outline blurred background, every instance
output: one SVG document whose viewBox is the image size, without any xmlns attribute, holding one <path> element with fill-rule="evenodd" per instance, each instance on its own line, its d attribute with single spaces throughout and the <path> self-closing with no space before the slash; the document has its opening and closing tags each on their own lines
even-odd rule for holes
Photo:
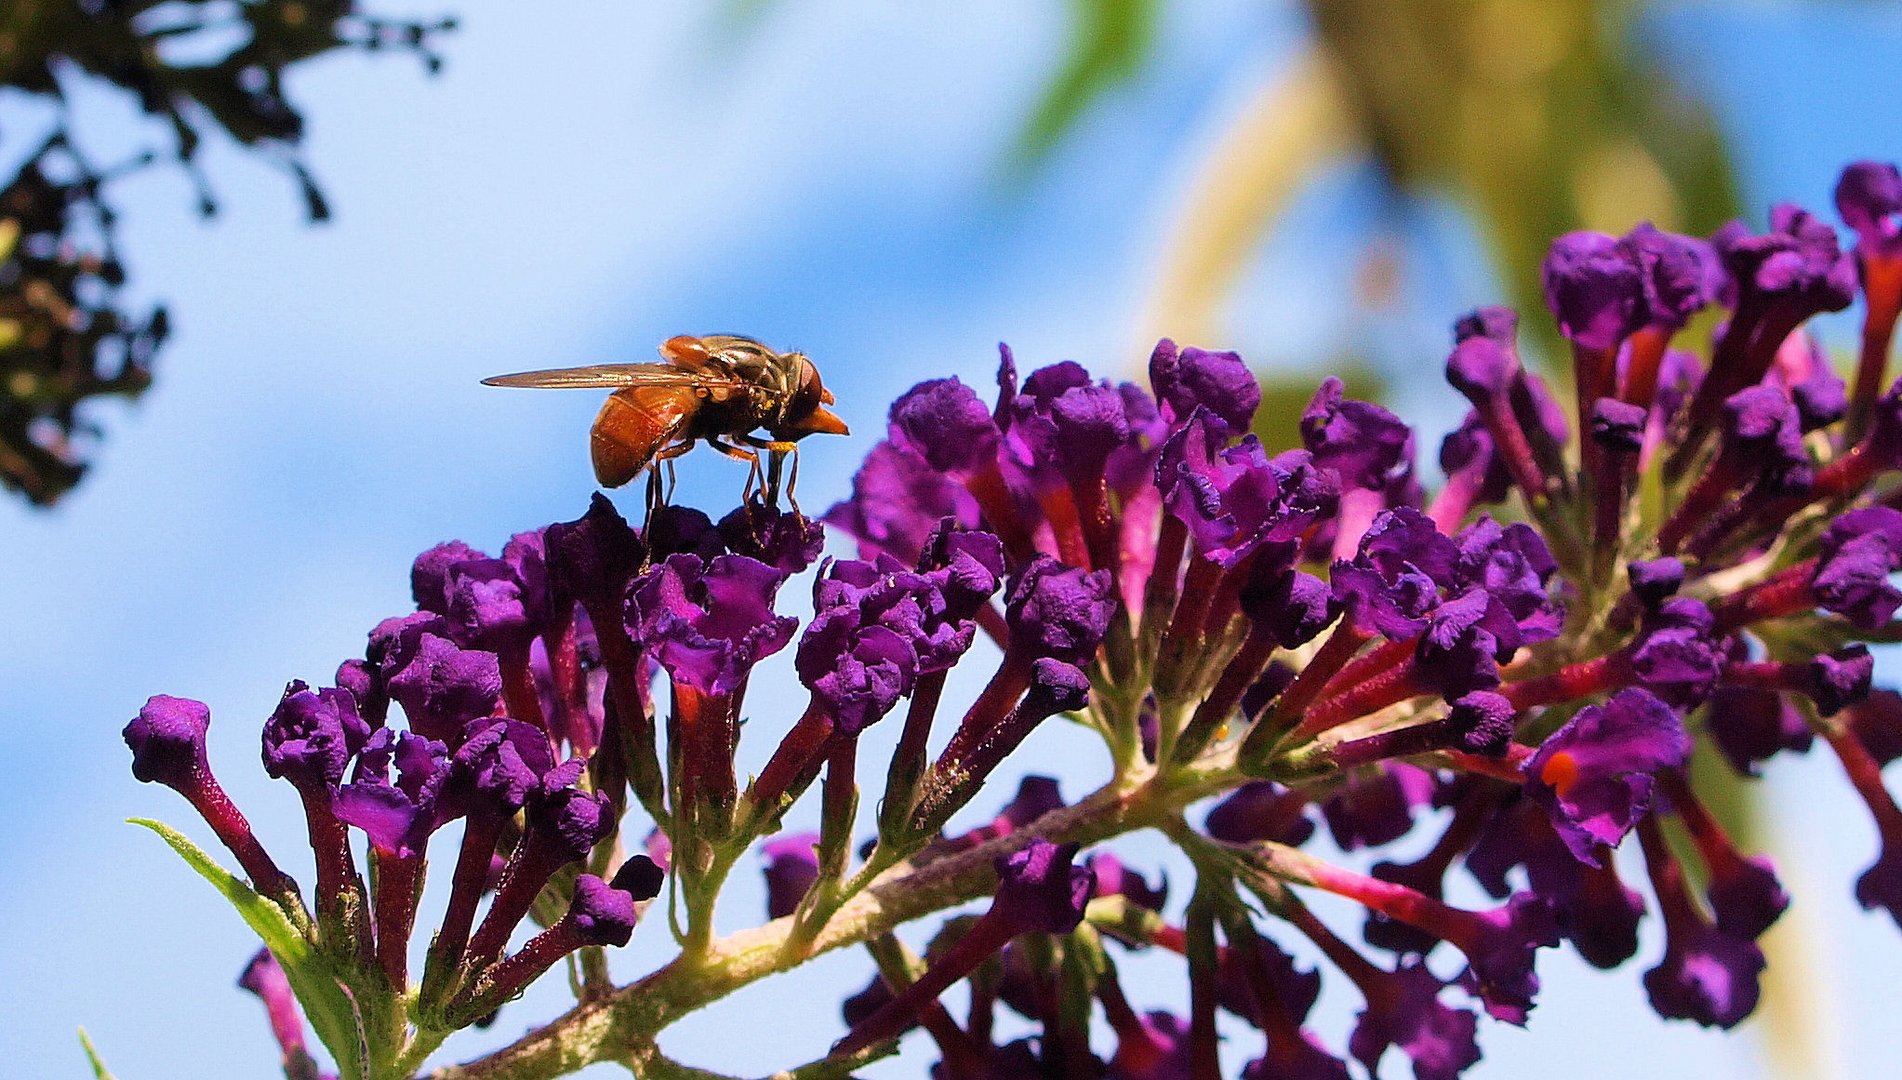
<svg viewBox="0 0 1902 1080">
<path fill-rule="evenodd" d="M 14 2 L 0 16 L 0 176 L 19 174 L 0 194 L 0 514 L 0 754 L 0 867 L 2 1072 L 27 1078 L 87 1075 L 74 1030 L 86 1026 L 120 1080 L 272 1074 L 276 1058 L 260 1007 L 232 984 L 256 944 L 234 915 L 128 816 L 159 816 L 210 842 L 180 799 L 131 780 L 119 730 L 150 693 L 197 696 L 213 707 L 213 766 L 293 874 L 302 825 L 293 794 L 256 768 L 256 730 L 290 677 L 322 682 L 379 619 L 408 608 L 408 560 L 446 538 L 495 551 L 510 533 L 579 515 L 592 488 L 585 443 L 597 396 L 488 390 L 477 379 L 509 370 L 648 358 L 673 333 L 742 332 L 816 358 L 855 436 L 807 443 L 799 493 L 809 512 L 842 496 L 891 399 L 918 379 L 953 374 L 988 388 L 1000 339 L 1028 366 L 1075 358 L 1105 377 L 1136 377 L 1156 336 L 1241 351 L 1271 383 L 1270 403 L 1301 403 L 1324 371 L 1342 370 L 1420 427 L 1427 461 L 1464 408 L 1439 379 L 1454 317 L 1480 303 L 1516 302 L 1535 341 L 1553 334 L 1537 300 L 1537 262 L 1552 235 L 1579 226 L 1621 232 L 1639 219 L 1696 232 L 1789 198 L 1826 214 L 1836 173 L 1853 158 L 1902 159 L 1902 12 L 1880 3 L 1588 3 L 1575 0 L 1095 0 L 895 6 L 830 0 L 630 4 L 462 0 L 331 21 L 339 5 Z M 1797 902 L 1771 937 L 1765 1006 L 1733 1037 L 1656 1019 L 1637 981 L 1661 945 L 1610 976 L 1554 951 L 1530 1029 L 1488 1024 L 1476 1077 L 1716 1074 L 1744 1077 L 1882 1076 L 1902 1025 L 1890 1003 L 1902 937 L 1848 893 L 1874 851 L 1873 829 L 1831 763 L 1812 754 L 1729 799 L 1732 822 L 1775 855 Z M 870 976 L 864 955 L 840 952 L 695 1015 L 662 1037 L 663 1050 L 694 1065 L 750 1076 L 818 1057 L 842 1029 L 835 1004 Z M 448 1063 L 505 1043 L 568 1005 L 553 979 L 438 1055 Z M 1072 799 L 1108 775 L 1090 740 L 1048 724 L 1021 758 L 1056 770 Z M 680 500 L 717 512 L 739 496 L 741 466 L 696 453 L 681 468 Z M 1125 964 L 1138 1006 L 1183 1007 L 1180 964 L 1144 957 Z M 614 963 L 627 980 L 671 954 L 663 925 L 648 925 Z M 742 865 L 721 914 L 733 930 L 764 916 L 758 877 Z M 1337 1047 L 1360 1002 L 1332 980 L 1313 1026 Z M 1138 836 L 1113 846 L 1129 862 L 1188 881 L 1159 844 Z M 921 1076 L 933 1055 L 917 1040 L 866 1076 Z M 1260 1052 L 1256 1034 L 1234 1030 L 1225 1054 L 1236 1066 Z M 1294 414 L 1265 409 L 1264 436 L 1291 443 Z M 755 687 L 753 723 L 778 726 L 768 685 Z M 785 654 L 767 666 L 782 691 L 794 684 Z M 755 735 L 741 762 L 756 768 L 771 741 Z M 1840 347 L 1855 330 L 1841 319 L 1820 324 Z"/>
</svg>

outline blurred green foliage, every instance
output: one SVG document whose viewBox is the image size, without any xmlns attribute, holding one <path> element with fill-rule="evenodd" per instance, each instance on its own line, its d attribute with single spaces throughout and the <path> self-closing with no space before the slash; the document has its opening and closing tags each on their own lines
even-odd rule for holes
<svg viewBox="0 0 1902 1080">
<path fill-rule="evenodd" d="M 1336 159 L 1329 151 L 1342 143 L 1370 157 L 1396 192 L 1448 198 L 1467 209 L 1493 254 L 1509 302 L 1527 311 L 1541 306 L 1538 266 L 1553 236 L 1582 227 L 1621 232 L 1640 219 L 1677 231 L 1706 233 L 1737 213 L 1738 198 L 1728 155 L 1708 109 L 1673 78 L 1667 58 L 1654 54 L 1639 29 L 1647 4 L 1635 0 L 1307 0 L 1313 32 L 1306 64 L 1325 85 L 1300 80 L 1289 88 L 1290 97 L 1332 96 L 1340 107 L 1320 110 L 1311 101 L 1285 100 L 1289 126 L 1322 123 L 1346 129 L 1306 133 L 1314 154 L 1277 153 L 1250 181 L 1257 187 L 1287 192 Z M 1065 53 L 1021 132 L 1017 154 L 1031 165 L 1046 158 L 1091 106 L 1103 105 L 1117 86 L 1143 70 L 1161 13 L 1153 3 L 1076 1 Z M 1208 204 L 1188 212 L 1228 219 L 1239 194 L 1209 185 Z M 1225 291 L 1243 268 L 1237 263 L 1194 289 Z M 1528 320 L 1528 331 L 1550 334 L 1543 320 Z"/>
</svg>

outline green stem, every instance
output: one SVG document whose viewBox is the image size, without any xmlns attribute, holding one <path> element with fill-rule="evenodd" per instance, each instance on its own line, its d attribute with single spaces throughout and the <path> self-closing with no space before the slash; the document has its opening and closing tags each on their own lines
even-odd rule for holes
<svg viewBox="0 0 1902 1080">
<path fill-rule="evenodd" d="M 1018 850 L 1037 837 L 1092 842 L 1157 823 L 1167 814 L 1237 779 L 1232 770 L 1202 777 L 1194 784 L 1112 785 L 1071 806 L 1050 813 L 1028 827 L 974 849 L 915 868 L 899 866 L 840 907 L 807 950 L 789 951 L 785 947 L 793 928 L 790 916 L 710 943 L 704 951 L 687 954 L 602 1000 L 584 1003 L 520 1041 L 483 1058 L 431 1073 L 431 1080 L 547 1080 L 599 1061 L 624 1059 L 628 1048 L 649 1045 L 657 1033 L 686 1015 L 762 978 L 795 967 L 817 953 L 865 942 L 901 924 L 986 895 L 995 887 L 994 858 Z"/>
</svg>

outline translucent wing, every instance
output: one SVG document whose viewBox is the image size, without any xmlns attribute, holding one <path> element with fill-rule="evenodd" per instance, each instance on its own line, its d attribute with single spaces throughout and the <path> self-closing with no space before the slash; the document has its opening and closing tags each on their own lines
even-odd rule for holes
<svg viewBox="0 0 1902 1080">
<path fill-rule="evenodd" d="M 482 379 L 485 385 L 509 387 L 545 388 L 624 388 L 638 386 L 683 386 L 709 389 L 743 390 L 745 386 L 740 380 L 711 372 L 688 370 L 668 364 L 645 363 L 641 364 L 610 364 L 535 371 L 503 375 Z"/>
</svg>

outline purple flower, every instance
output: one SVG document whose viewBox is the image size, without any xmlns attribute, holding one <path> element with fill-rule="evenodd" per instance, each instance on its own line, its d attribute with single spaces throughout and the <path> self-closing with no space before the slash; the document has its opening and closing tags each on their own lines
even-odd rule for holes
<svg viewBox="0 0 1902 1080">
<path fill-rule="evenodd" d="M 1777 351 L 1772 374 L 1788 391 L 1797 406 L 1803 431 L 1808 432 L 1832 424 L 1843 417 L 1847 410 L 1847 391 L 1843 380 L 1835 374 L 1827 353 L 1812 335 L 1802 329 L 1790 335 Z"/>
<path fill-rule="evenodd" d="M 539 631 L 537 616 L 541 614 L 532 589 L 520 578 L 514 565 L 503 559 L 470 559 L 450 564 L 445 571 L 447 605 L 444 616 L 456 641 L 464 646 L 497 651 L 515 648 L 526 649 L 527 641 Z"/>
<path fill-rule="evenodd" d="M 1052 777 L 1028 773 L 1020 780 L 1018 790 L 1012 798 L 1000 811 L 991 824 L 991 835 L 1001 836 L 1026 827 L 1045 815 L 1067 805 L 1061 796 L 1059 782 Z"/>
<path fill-rule="evenodd" d="M 574 598 L 596 610 L 610 610 L 606 605 L 617 604 L 643 553 L 640 538 L 604 495 L 596 491 L 585 514 L 576 521 L 549 525 L 542 535 L 551 590 Z"/>
<path fill-rule="evenodd" d="M 1619 241 L 1622 248 L 1639 268 L 1642 294 L 1638 310 L 1646 322 L 1673 330 L 1684 325 L 1696 312 L 1718 300 L 1728 282 L 1713 245 L 1702 239 L 1665 232 L 1648 223 L 1641 223 Z"/>
<path fill-rule="evenodd" d="M 1857 252 L 1865 258 L 1893 258 L 1902 253 L 1902 174 L 1894 164 L 1864 160 L 1852 163 L 1843 171 L 1834 192 L 1835 203 L 1845 223 L 1858 235 Z"/>
<path fill-rule="evenodd" d="M 1628 564 L 1627 570 L 1632 590 L 1646 606 L 1655 608 L 1677 592 L 1684 582 L 1685 567 L 1682 561 L 1672 556 L 1654 560 L 1634 561 Z"/>
<path fill-rule="evenodd" d="M 459 801 L 458 814 L 474 814 L 485 811 L 506 817 L 523 806 L 529 796 L 556 767 L 553 751 L 544 732 L 532 725 L 504 717 L 473 722 L 454 755 L 454 771 L 447 795 Z"/>
<path fill-rule="evenodd" d="M 274 1038 L 279 1045 L 287 1074 L 298 1075 L 297 1070 L 303 1070 L 303 1074 L 315 1077 L 318 1073 L 307 1052 L 302 1012 L 285 972 L 268 948 L 261 948 L 246 966 L 237 982 L 239 987 L 257 996 L 265 1007 Z"/>
<path fill-rule="evenodd" d="M 1509 660 L 1523 642 L 1515 620 L 1497 596 L 1477 588 L 1440 605 L 1429 615 L 1425 632 L 1420 636 L 1415 668 L 1420 684 L 1451 699 L 1499 685 L 1498 663 Z"/>
<path fill-rule="evenodd" d="M 1191 1080 L 1189 1024 L 1171 1012 L 1156 1010 L 1137 1016 L 1135 1030 L 1119 1032 L 1116 1052 L 1107 1065 L 1106 1080 Z"/>
<path fill-rule="evenodd" d="M 1372 987 L 1363 987 L 1368 996 L 1366 1009 L 1361 1013 L 1348 1043 L 1351 1054 L 1376 1076 L 1379 1061 L 1388 1047 L 1398 1047 L 1412 1062 L 1416 1080 L 1453 1080 L 1480 1059 L 1476 1041 L 1477 1019 L 1471 1012 L 1447 1007 L 1437 1000 L 1443 984 L 1419 961 L 1406 961 L 1391 975 L 1382 974 Z"/>
<path fill-rule="evenodd" d="M 1644 408 L 1611 398 L 1601 397 L 1593 403 L 1590 419 L 1591 426 L 1590 435 L 1596 443 L 1610 451 L 1633 454 L 1640 449 L 1649 412 Z"/>
<path fill-rule="evenodd" d="M 1523 642 L 1530 643 L 1555 638 L 1563 621 L 1563 608 L 1551 598 L 1548 585 L 1558 565 L 1541 535 L 1528 525 L 1516 522 L 1503 526 L 1484 515 L 1453 538 L 1458 553 L 1450 587 L 1455 590 L 1478 589 L 1497 599 L 1510 615 Z"/>
<path fill-rule="evenodd" d="M 1742 939 L 1754 939 L 1761 936 L 1789 906 L 1790 898 L 1783 889 L 1770 860 L 1760 856 L 1746 857 L 1732 851 L 1727 859 L 1707 859 L 1710 876 L 1707 894 L 1716 927 L 1723 934 Z"/>
<path fill-rule="evenodd" d="M 1412 430 L 1391 412 L 1373 403 L 1344 399 L 1342 381 L 1330 376 L 1322 382 L 1300 419 L 1300 432 L 1316 468 L 1332 470 L 1339 476 L 1341 487 L 1383 490 L 1396 474 L 1412 469 Z"/>
<path fill-rule="evenodd" d="M 1857 740 L 1877 762 L 1880 769 L 1902 756 L 1902 696 L 1891 689 L 1875 690 L 1863 700 L 1847 707 L 1844 723 Z"/>
<path fill-rule="evenodd" d="M 1602 233 L 1582 231 L 1565 234 L 1554 241 L 1542 265 L 1542 277 L 1546 301 L 1564 334 L 1582 346 L 1596 350 L 1609 350 L 1647 322 L 1642 308 L 1643 274 L 1631 251 L 1616 238 Z"/>
<path fill-rule="evenodd" d="M 1345 850 L 1383 845 L 1405 834 L 1411 827 L 1415 809 L 1427 805 L 1433 796 L 1434 780 L 1431 772 L 1399 761 L 1382 763 L 1350 773 L 1345 782 L 1321 807 L 1323 817 L 1337 845 Z"/>
<path fill-rule="evenodd" d="M 376 851 L 405 859 L 422 854 L 429 835 L 444 822 L 437 815 L 438 797 L 452 769 L 445 745 L 407 732 L 396 738 L 387 728 L 378 730 L 359 758 L 354 782 L 342 786 L 332 798 L 337 819 L 363 830 Z M 393 756 L 398 772 L 397 782 L 391 784 L 387 770 Z"/>
<path fill-rule="evenodd" d="M 1299 1032 L 1301 1039 L 1298 1044 L 1282 1045 L 1287 1040 L 1275 1040 L 1263 1057 L 1252 1061 L 1245 1066 L 1242 1074 L 1243 1080 L 1348 1080 L 1350 1075 L 1345 1064 L 1324 1048 L 1313 1034 L 1304 1029 Z"/>
<path fill-rule="evenodd" d="M 1264 572 L 1272 564 L 1256 563 L 1256 570 L 1240 594 L 1240 607 L 1245 614 L 1284 648 L 1295 648 L 1311 640 L 1336 619 L 1338 611 L 1329 584 L 1309 574 L 1294 570 L 1276 570 L 1271 574 Z"/>
<path fill-rule="evenodd" d="M 1149 361 L 1149 380 L 1164 418 L 1174 424 L 1184 424 L 1198 407 L 1206 408 L 1233 432 L 1247 432 L 1261 400 L 1260 384 L 1237 353 L 1208 351 L 1191 346 L 1178 350 L 1175 343 L 1166 338 L 1159 341 Z"/>
<path fill-rule="evenodd" d="M 1854 895 L 1859 905 L 1867 912 L 1880 908 L 1887 911 L 1898 926 L 1902 928 L 1902 844 L 1893 843 L 1885 836 L 1876 861 L 1858 877 L 1854 887 Z"/>
<path fill-rule="evenodd" d="M 510 858 L 484 920 L 468 943 L 467 956 L 483 962 L 500 954 L 511 934 L 555 872 L 588 856 L 596 844 L 614 831 L 613 803 L 605 793 L 584 792 L 575 786 L 585 768 L 585 762 L 576 758 L 551 769 L 526 793 L 523 835 Z"/>
<path fill-rule="evenodd" d="M 1692 743 L 1680 717 L 1655 696 L 1645 690 L 1629 689 L 1614 694 L 1603 706 L 1588 705 L 1545 741 L 1524 766 L 1527 793 L 1548 810 L 1561 838 L 1581 862 L 1599 866 L 1598 844 L 1615 846 L 1649 809 L 1657 770 L 1687 765 Z"/>
<path fill-rule="evenodd" d="M 706 561 L 726 552 L 725 540 L 707 514 L 697 509 L 669 504 L 655 509 L 649 516 L 642 539 L 646 542 L 648 562 L 662 561 L 671 555 L 692 554 Z"/>
<path fill-rule="evenodd" d="M 932 590 L 922 605 L 921 640 L 917 643 L 919 674 L 948 670 L 962 656 L 975 637 L 976 617 L 1004 582 L 1005 558 L 1002 542 L 992 533 L 965 529 L 947 518 L 927 537 L 917 562 L 918 573 Z"/>
<path fill-rule="evenodd" d="M 816 848 L 819 838 L 815 832 L 799 832 L 767 841 L 761 849 L 766 861 L 764 872 L 767 889 L 767 909 L 769 918 L 776 919 L 791 915 L 817 880 L 819 871 Z"/>
<path fill-rule="evenodd" d="M 1262 780 L 1249 782 L 1236 789 L 1208 812 L 1204 828 L 1211 837 L 1231 843 L 1242 844 L 1267 840 L 1299 847 L 1311 837 L 1316 827 L 1306 814 L 1308 798 L 1271 781 Z"/>
<path fill-rule="evenodd" d="M 991 911 L 1016 934 L 1035 932 L 1062 934 L 1075 929 L 1082 919 L 1085 906 L 1093 894 L 1097 883 L 1093 871 L 1071 865 L 1079 849 L 1078 843 L 1054 844 L 1035 838 L 1026 848 L 994 861 L 1000 881 Z"/>
<path fill-rule="evenodd" d="M 302 907 L 296 883 L 279 869 L 257 839 L 248 821 L 220 786 L 210 770 L 204 742 L 210 721 L 209 707 L 195 700 L 160 695 L 151 697 L 123 731 L 123 738 L 133 754 L 133 774 L 138 781 L 163 783 L 187 799 L 237 859 L 257 890 L 292 910 Z"/>
<path fill-rule="evenodd" d="M 824 547 L 824 529 L 822 524 L 793 511 L 782 511 L 757 497 L 728 514 L 717 524 L 717 530 L 729 552 L 761 561 L 786 575 L 802 572 L 818 559 Z"/>
<path fill-rule="evenodd" d="M 1818 606 L 1845 616 L 1854 626 L 1866 630 L 1880 629 L 1902 605 L 1902 594 L 1887 582 L 1890 574 L 1902 565 L 1902 512 L 1878 505 L 1850 511 L 1837 517 L 1819 540 L 1819 552 L 1812 587 Z"/>
<path fill-rule="evenodd" d="M 1643 983 L 1653 1008 L 1666 1019 L 1688 1019 L 1705 1026 L 1733 1027 L 1755 1010 L 1760 994 L 1759 977 L 1767 963 L 1761 950 L 1752 940 L 1729 935 L 1699 919 L 1690 927 L 1671 933 L 1662 962 L 1643 976 Z"/>
<path fill-rule="evenodd" d="M 1831 716 L 1847 706 L 1866 698 L 1870 691 L 1875 662 L 1866 645 L 1854 643 L 1834 653 L 1815 656 L 1808 666 L 1809 692 L 1822 716 Z"/>
<path fill-rule="evenodd" d="M 1415 636 L 1426 628 L 1425 616 L 1439 601 L 1441 583 L 1453 583 L 1453 567 L 1461 554 L 1452 539 L 1439 532 L 1433 521 L 1417 510 L 1403 507 L 1381 512 L 1360 540 L 1358 555 L 1350 562 L 1336 562 L 1330 579 L 1336 600 L 1353 623 L 1401 641 Z"/>
<path fill-rule="evenodd" d="M 1006 614 L 1011 629 L 1010 648 L 1025 650 L 1028 655 L 1052 658 L 1078 665 L 1089 662 L 1106 632 L 1117 602 L 1111 597 L 1111 573 L 1107 570 L 1088 572 L 1067 566 L 1048 556 L 1039 556 L 1025 568 L 1010 592 Z"/>
<path fill-rule="evenodd" d="M 1456 345 L 1474 337 L 1487 338 L 1510 347 L 1516 340 L 1518 317 L 1517 312 L 1510 307 L 1495 305 L 1476 309 L 1456 320 L 1453 329 Z"/>
<path fill-rule="evenodd" d="M 972 473 L 994 464 L 1001 435 L 990 411 L 972 390 L 955 377 L 919 383 L 892 404 L 889 422 L 892 445 L 916 455 L 940 473 Z"/>
<path fill-rule="evenodd" d="M 1736 225 L 1721 231 L 1711 239 L 1728 272 L 1739 286 L 1738 308 L 1753 302 L 1784 304 L 1799 314 L 1796 322 L 1818 312 L 1842 310 L 1854 299 L 1857 283 L 1854 262 L 1840 251 L 1834 228 L 1799 207 L 1785 203 L 1772 207 L 1770 232 L 1754 236 Z"/>
<path fill-rule="evenodd" d="M 928 537 L 946 517 L 968 527 L 977 526 L 980 516 L 976 500 L 966 489 L 917 455 L 886 440 L 872 447 L 853 479 L 853 496 L 832 506 L 823 517 L 824 522 L 858 539 L 861 556 L 884 552 L 908 563 L 916 561 Z"/>
<path fill-rule="evenodd" d="M 597 843 L 614 830 L 611 803 L 603 793 L 584 792 L 575 786 L 587 764 L 581 760 L 573 759 L 549 771 L 527 795 L 525 805 L 526 813 L 522 849 L 516 854 L 523 863 L 543 858 L 555 869 L 586 857 Z"/>
<path fill-rule="evenodd" d="M 335 674 L 334 682 L 337 687 L 348 691 L 356 702 L 360 716 L 374 728 L 383 726 L 387 721 L 387 712 L 390 701 L 378 667 L 367 660 L 353 658 L 341 662 Z"/>
<path fill-rule="evenodd" d="M 1704 701 L 1720 674 L 1726 650 L 1725 640 L 1715 636 L 1713 615 L 1703 603 L 1686 597 L 1672 597 L 1647 614 L 1639 633 L 1627 650 L 1628 663 L 1639 683 L 1674 706 L 1689 707 Z"/>
<path fill-rule="evenodd" d="M 1093 384 L 1082 366 L 1067 362 L 1041 368 L 1025 380 L 1021 392 L 1011 401 L 1011 418 L 1007 438 L 1020 463 L 1028 469 L 1053 468 L 1070 484 L 1080 486 L 1101 482 L 1109 455 L 1129 443 L 1132 436 L 1122 395 L 1108 384 Z"/>
<path fill-rule="evenodd" d="M 797 626 L 797 619 L 774 614 L 773 598 L 786 576 L 772 567 L 744 556 L 720 555 L 705 563 L 695 555 L 674 555 L 636 580 L 628 591 L 627 622 L 637 641 L 647 645 L 676 682 L 707 694 L 727 694 L 737 690 L 755 663 L 786 645 Z"/>
<path fill-rule="evenodd" d="M 205 783 L 211 775 L 206 752 L 206 735 L 210 721 L 209 707 L 195 700 L 157 695 L 150 698 L 124 730 L 124 738 L 133 755 L 132 772 L 137 781 L 148 783 L 157 782 L 184 793 L 195 790 Z"/>
<path fill-rule="evenodd" d="M 1460 427 L 1448 435 L 1442 443 L 1439 460 L 1442 471 L 1447 477 L 1448 487 L 1463 486 L 1471 491 L 1470 504 L 1494 504 L 1504 501 L 1511 489 L 1512 477 L 1499 455 L 1493 439 L 1477 411 L 1469 410 Z"/>
<path fill-rule="evenodd" d="M 1461 337 L 1456 326 L 1456 344 L 1448 360 L 1445 373 L 1449 384 L 1478 405 L 1483 402 L 1503 400 L 1523 375 L 1511 330 L 1503 337 L 1490 334 L 1467 334 Z M 1516 315 L 1510 324 L 1516 328 Z M 1510 313 L 1509 309 L 1491 309 Z"/>
<path fill-rule="evenodd" d="M 1756 476 L 1756 483 L 1780 495 L 1807 489 L 1814 476 L 1811 459 L 1802 439 L 1802 420 L 1794 402 L 1782 388 L 1762 383 L 1740 391 L 1726 399 L 1723 453 L 1729 458 L 1728 465 L 1744 476 Z"/>
<path fill-rule="evenodd" d="M 411 584 L 412 598 L 420 610 L 440 615 L 448 612 L 448 570 L 460 562 L 487 558 L 484 554 L 460 541 L 448 541 L 423 552 L 414 560 L 411 571 Z"/>
<path fill-rule="evenodd" d="M 624 862 L 610 883 L 586 872 L 577 876 L 568 910 L 560 919 L 509 957 L 487 968 L 480 980 L 462 990 L 452 1002 L 451 1016 L 464 1022 L 488 1014 L 521 991 L 563 957 L 585 946 L 624 946 L 630 939 L 639 917 L 639 903 L 657 895 L 665 873 L 645 856 L 637 855 Z M 510 883 L 505 881 L 495 903 L 499 906 L 509 897 Z M 496 908 L 492 907 L 490 920 L 484 924 L 483 933 L 489 932 Z M 491 952 L 480 952 L 475 955 L 487 959 Z"/>
<path fill-rule="evenodd" d="M 347 691 L 331 688 L 313 691 L 303 681 L 292 681 L 287 687 L 281 701 L 263 728 L 263 760 L 268 775 L 289 780 L 302 791 L 335 788 L 341 783 L 349 759 L 370 739 L 370 727 L 357 714 L 354 700 Z"/>
<path fill-rule="evenodd" d="M 1806 753 L 1812 743 L 1813 733 L 1798 711 L 1782 693 L 1754 688 L 1720 686 L 1711 693 L 1705 724 L 1716 748 L 1740 775 L 1753 776 L 1760 774 L 1759 764 L 1785 749 Z"/>
<path fill-rule="evenodd" d="M 571 920 L 580 938 L 586 945 L 623 947 L 630 940 L 638 918 L 635 903 L 637 898 L 630 892 L 615 887 L 594 874 L 580 874 L 576 879 L 573 898 L 566 917 Z M 643 899 L 651 898 L 654 893 L 648 893 Z"/>
<path fill-rule="evenodd" d="M 838 729 L 854 734 L 886 714 L 912 688 L 918 669 L 918 648 L 931 648 L 923 625 L 926 605 L 938 606 L 923 577 L 901 569 L 886 556 L 886 566 L 857 562 L 836 563 L 815 584 L 815 615 L 799 644 L 795 664 L 801 680 L 826 707 Z M 956 656 L 969 646 L 971 633 L 966 627 L 960 640 L 943 642 L 942 647 Z"/>
<path fill-rule="evenodd" d="M 1516 728 L 1517 711 L 1509 700 L 1500 695 L 1485 691 L 1475 691 L 1453 699 L 1446 720 L 1448 728 L 1457 735 L 1456 749 L 1483 756 L 1498 757 L 1506 753 Z"/>
<path fill-rule="evenodd" d="M 1581 863 L 1558 834 L 1549 814 L 1532 800 L 1515 798 L 1487 821 L 1466 860 L 1467 867 L 1488 894 L 1501 899 L 1513 894 L 1506 875 L 1514 866 L 1524 865 L 1533 894 L 1551 906 L 1558 918 L 1560 929 L 1587 962 L 1604 970 L 1614 968 L 1635 954 L 1638 946 L 1637 927 L 1645 911 L 1644 897 L 1622 884 L 1610 859 L 1600 868 Z"/>
<path fill-rule="evenodd" d="M 1106 852 L 1096 852 L 1086 860 L 1086 869 L 1096 877 L 1096 896 L 1121 896 L 1131 903 L 1159 913 L 1167 900 L 1168 888 L 1166 878 L 1160 886 L 1150 886 L 1144 877 L 1128 868 L 1113 854 Z"/>
<path fill-rule="evenodd" d="M 1505 905 L 1486 911 L 1469 913 L 1463 921 L 1466 931 L 1455 943 L 1468 955 L 1469 965 L 1466 980 L 1483 1000 L 1487 1011 L 1493 1018 L 1523 1026 L 1540 984 L 1533 969 L 1536 949 L 1556 945 L 1560 939 L 1554 911 L 1545 901 L 1528 894 L 1514 894 Z"/>
<path fill-rule="evenodd" d="M 1252 433 L 1235 446 L 1221 449 L 1227 435 L 1221 422 L 1209 412 L 1197 414 L 1164 445 L 1157 464 L 1157 483 L 1169 512 L 1188 525 L 1198 552 L 1224 566 L 1232 566 L 1268 543 L 1291 547 L 1317 520 L 1333 512 L 1337 497 L 1333 479 L 1317 469 L 1306 451 L 1290 451 L 1269 459 Z"/>
<path fill-rule="evenodd" d="M 386 693 L 403 707 L 411 732 L 453 745 L 469 722 L 492 714 L 501 695 L 502 681 L 497 655 L 489 651 L 464 648 L 451 640 L 441 620 L 421 614 L 401 620 L 388 620 L 372 633 L 371 656 L 380 661 L 379 670 Z"/>
</svg>

